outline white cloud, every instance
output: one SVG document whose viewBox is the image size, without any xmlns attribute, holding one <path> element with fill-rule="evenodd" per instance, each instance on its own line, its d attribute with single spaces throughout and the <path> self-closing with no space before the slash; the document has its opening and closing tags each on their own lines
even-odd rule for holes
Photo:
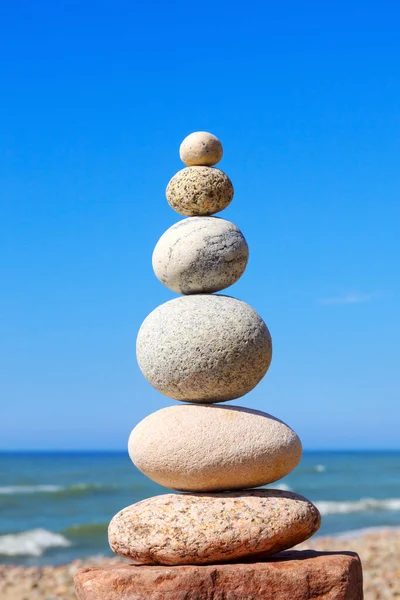
<svg viewBox="0 0 400 600">
<path fill-rule="evenodd" d="M 327 305 L 338 305 L 357 304 L 370 302 L 376 298 L 376 294 L 348 293 L 342 296 L 333 297 L 320 299 L 319 303 Z"/>
</svg>

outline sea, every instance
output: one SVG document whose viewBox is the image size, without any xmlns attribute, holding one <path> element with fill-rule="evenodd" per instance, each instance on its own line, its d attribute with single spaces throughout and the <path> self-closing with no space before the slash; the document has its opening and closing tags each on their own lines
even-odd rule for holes
<svg viewBox="0 0 400 600">
<path fill-rule="evenodd" d="M 151 496 L 168 492 L 141 474 L 133 465 L 126 452 L 88 452 L 20 453 L 0 453 L 0 563 L 34 565 L 62 564 L 78 558 L 97 555 L 112 555 L 107 543 L 107 526 L 111 518 L 122 508 Z M 400 452 L 304 452 L 300 465 L 284 479 L 268 487 L 294 491 L 305 496 L 317 505 L 322 515 L 322 525 L 317 535 L 335 535 L 371 528 L 400 527 Z"/>
</svg>

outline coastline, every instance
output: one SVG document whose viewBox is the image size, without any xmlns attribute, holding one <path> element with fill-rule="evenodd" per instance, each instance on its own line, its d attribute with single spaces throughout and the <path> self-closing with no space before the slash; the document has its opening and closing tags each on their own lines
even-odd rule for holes
<svg viewBox="0 0 400 600">
<path fill-rule="evenodd" d="M 314 537 L 300 545 L 295 549 L 311 549 L 323 551 L 352 551 L 359 554 L 363 564 L 365 600 L 394 600 L 400 597 L 400 527 L 374 527 L 366 529 L 355 530 L 329 537 Z M 97 556 L 86 559 L 77 559 L 66 565 L 59 566 L 29 567 L 17 565 L 0 565 L 0 599 L 5 600 L 75 600 L 72 577 L 80 567 L 97 566 L 126 561 L 118 557 L 110 558 Z"/>
</svg>

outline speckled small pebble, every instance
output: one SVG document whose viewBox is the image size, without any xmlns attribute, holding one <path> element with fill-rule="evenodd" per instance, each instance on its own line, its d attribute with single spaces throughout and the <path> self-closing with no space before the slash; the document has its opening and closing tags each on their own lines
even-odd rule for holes
<svg viewBox="0 0 400 600">
<path fill-rule="evenodd" d="M 316 507 L 305 498 L 293 493 L 276 490 L 250 490 L 246 492 L 229 492 L 217 494 L 168 494 L 149 498 L 123 509 L 112 520 L 109 526 L 109 542 L 113 552 L 144 564 L 182 565 L 187 564 L 206 564 L 255 556 L 262 553 L 264 557 L 272 555 L 306 540 L 317 531 L 320 525 L 320 516 Z"/>
<path fill-rule="evenodd" d="M 186 216 L 207 216 L 221 211 L 227 207 L 233 199 L 234 191 L 232 183 L 227 175 L 219 169 L 205 166 L 194 166 L 185 168 L 177 172 L 168 184 L 166 191 L 166 195 L 169 205 L 177 212 Z"/>
<path fill-rule="evenodd" d="M 269 484 L 282 478 L 292 471 L 300 461 L 302 450 L 300 439 L 289 426 L 267 413 L 236 406 L 196 404 L 182 404 L 164 408 L 148 416 L 135 427 L 130 436 L 128 445 L 130 457 L 138 469 L 152 480 L 171 489 L 196 492 L 231 490 L 249 488 Z"/>
<path fill-rule="evenodd" d="M 223 153 L 222 145 L 219 139 L 214 135 L 207 132 L 202 131 L 198 132 L 194 132 L 186 137 L 181 144 L 180 149 L 180 157 L 183 163 L 188 166 L 212 166 L 216 164 L 221 160 Z"/>
<path fill-rule="evenodd" d="M 162 235 L 155 248 L 152 261 L 154 271 L 158 279 L 171 290 L 182 294 L 209 293 L 219 291 L 235 283 L 242 275 L 246 267 L 248 259 L 248 246 L 243 235 L 236 225 L 226 220 L 214 217 L 190 217 L 175 224 Z"/>
<path fill-rule="evenodd" d="M 160 392 L 177 400 L 208 403 L 221 402 L 240 397 L 252 390 L 267 372 L 272 356 L 272 342 L 267 326 L 254 309 L 244 302 L 228 296 L 203 294 L 178 297 L 156 308 L 144 321 L 139 331 L 137 339 L 137 358 L 140 369 L 149 382 Z"/>
</svg>

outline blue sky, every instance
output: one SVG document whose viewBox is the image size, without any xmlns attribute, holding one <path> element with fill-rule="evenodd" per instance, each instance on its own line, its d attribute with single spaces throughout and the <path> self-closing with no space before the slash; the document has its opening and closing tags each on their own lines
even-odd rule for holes
<svg viewBox="0 0 400 600">
<path fill-rule="evenodd" d="M 400 8 L 396 2 L 264 2 L 199 4 L 183 2 L 69 1 L 33 3 L 7 0 L 0 8 L 0 278 L 0 449 L 124 448 L 132 426 L 151 412 L 175 402 L 155 392 L 141 375 L 135 360 L 135 337 L 143 319 L 158 305 L 174 297 L 152 274 L 151 253 L 160 235 L 180 217 L 168 207 L 163 193 L 169 180 L 181 167 L 178 152 L 180 142 L 190 131 L 209 130 L 221 138 L 226 153 L 220 165 L 235 185 L 235 199 L 222 216 L 238 224 L 250 245 L 250 261 L 244 277 L 227 292 L 249 303 L 264 317 L 273 337 L 274 359 L 268 374 L 254 391 L 233 403 L 265 410 L 288 422 L 299 434 L 306 448 L 399 448 L 399 264 L 400 48 L 398 39 Z"/>
</svg>

